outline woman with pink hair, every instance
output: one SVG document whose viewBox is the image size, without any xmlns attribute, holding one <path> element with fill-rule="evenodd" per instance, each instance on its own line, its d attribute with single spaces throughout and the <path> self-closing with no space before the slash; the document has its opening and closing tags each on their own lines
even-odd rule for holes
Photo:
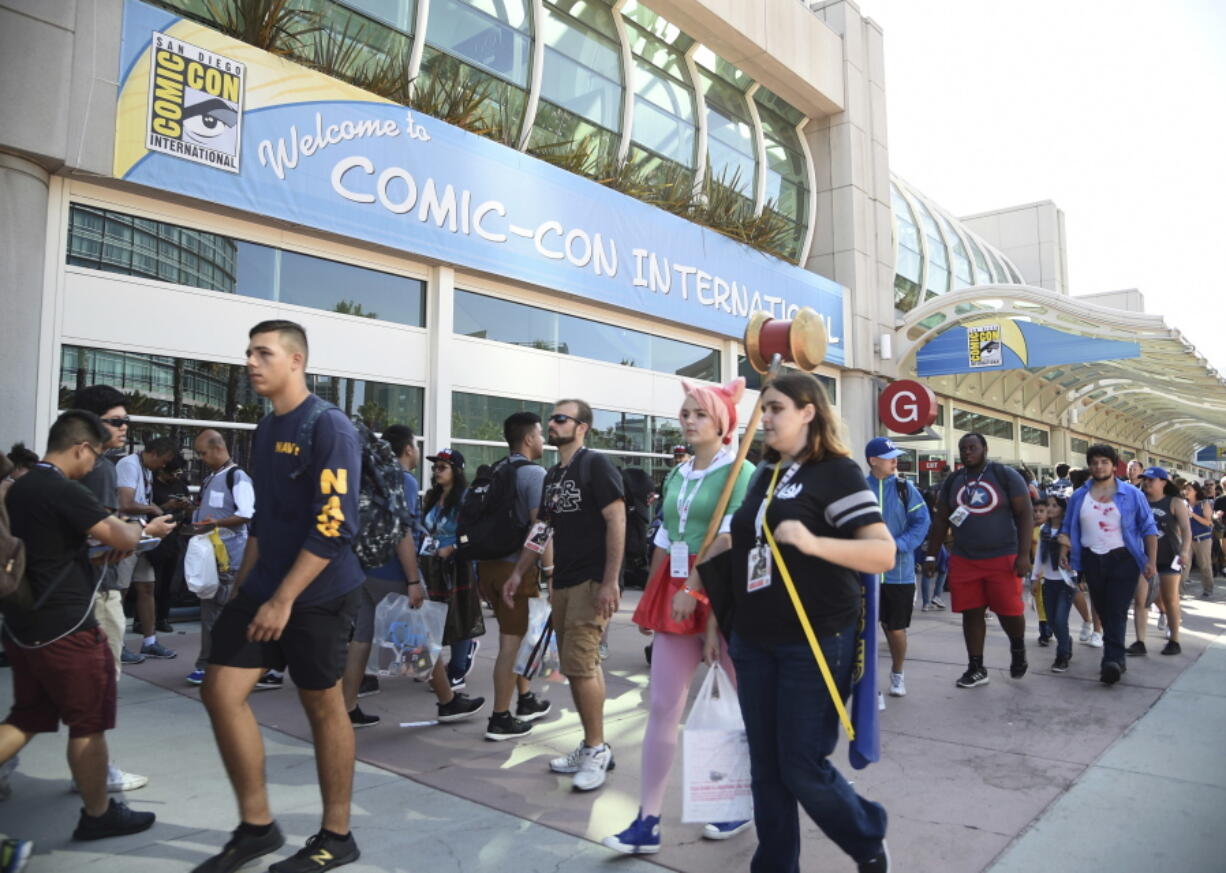
<svg viewBox="0 0 1226 873">
<path fill-rule="evenodd" d="M 681 427 L 694 455 L 669 473 L 662 486 L 663 521 L 657 534 L 648 585 L 632 618 L 644 633 L 655 632 L 651 664 L 649 717 L 643 742 L 641 805 L 637 818 L 623 831 L 602 841 L 605 846 L 628 855 L 659 852 L 661 810 L 667 780 L 676 751 L 679 725 L 691 681 L 700 662 L 719 662 L 735 682 L 735 674 L 694 564 L 711 518 L 729 475 L 737 476 L 731 497 L 721 520 L 719 537 L 726 540 L 730 517 L 742 501 L 754 468 L 746 461 L 734 472 L 735 451 L 732 446 L 737 424 L 736 405 L 744 393 L 744 379 L 739 378 L 720 387 L 681 382 L 686 396 L 680 412 Z M 702 836 L 711 839 L 727 839 L 750 827 L 750 821 L 707 823 Z"/>
</svg>

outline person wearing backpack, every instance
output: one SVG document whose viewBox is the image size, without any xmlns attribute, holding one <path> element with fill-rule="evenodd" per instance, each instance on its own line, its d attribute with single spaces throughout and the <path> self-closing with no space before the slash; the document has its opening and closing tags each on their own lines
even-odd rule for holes
<svg viewBox="0 0 1226 873">
<path fill-rule="evenodd" d="M 0 768 L 11 759 L 38 733 L 56 733 L 61 722 L 69 728 L 68 759 L 73 778 L 82 796 L 83 806 L 73 839 L 92 840 L 146 831 L 155 821 L 154 813 L 132 811 L 125 803 L 108 799 L 108 754 L 105 732 L 115 727 L 117 677 L 109 644 L 95 617 L 94 604 L 101 571 L 89 562 L 89 537 L 121 554 L 133 551 L 141 540 L 142 528 L 138 522 L 123 522 L 77 482 L 93 469 L 110 435 L 95 413 L 69 409 L 51 426 L 45 457 L 8 489 L 0 519 L 0 545 L 12 559 L 0 563 L 0 606 L 4 613 L 4 644 L 12 666 L 13 707 L 0 729 Z M 168 535 L 174 526 L 163 516 L 150 521 L 144 532 L 157 537 Z M 22 548 L 13 551 L 17 539 Z"/>
<path fill-rule="evenodd" d="M 528 569 L 510 605 L 503 601 L 503 588 L 519 560 L 527 530 L 536 522 L 546 470 L 536 463 L 542 457 L 544 444 L 539 415 L 528 411 L 515 412 L 504 420 L 503 431 L 509 450 L 508 456 L 492 465 L 487 477 L 479 477 L 472 483 L 461 506 L 457 528 L 461 556 L 478 558 L 477 571 L 482 598 L 492 605 L 499 629 L 499 650 L 493 667 L 494 702 L 484 739 L 496 742 L 524 736 L 532 730 L 532 723 L 550 713 L 551 701 L 538 699 L 532 692 L 529 680 L 514 673 L 515 662 L 529 623 L 529 600 L 539 597 L 539 568 L 535 562 Z M 512 693 L 519 690 L 515 714 L 510 713 Z M 544 567 L 549 567 L 553 552 L 550 547 L 543 555 Z"/>
<path fill-rule="evenodd" d="M 192 517 L 195 533 L 206 534 L 215 528 L 225 548 L 232 574 L 241 565 L 248 539 L 248 525 L 255 513 L 255 492 L 251 477 L 231 459 L 224 437 L 217 430 L 208 429 L 200 432 L 194 442 L 194 452 L 210 471 L 199 489 L 199 504 Z M 201 634 L 200 650 L 193 670 L 185 679 L 190 684 L 200 686 L 203 682 L 211 648 L 212 629 L 228 597 L 234 593 L 231 585 L 221 586 L 213 597 L 202 599 L 200 612 Z"/>
<path fill-rule="evenodd" d="M 323 871 L 356 861 L 361 854 L 350 830 L 350 806 L 355 758 L 354 732 L 344 705 L 340 681 L 364 572 L 353 544 L 358 532 L 362 453 L 357 430 L 344 414 L 309 391 L 305 378 L 309 352 L 305 330 L 291 321 L 271 320 L 252 327 L 245 358 L 252 389 L 272 402 L 273 411 L 261 420 L 253 438 L 251 462 L 257 512 L 253 518 L 244 557 L 236 579 L 237 590 L 216 621 L 202 695 L 239 808 L 240 822 L 223 850 L 196 867 L 195 873 L 230 873 L 250 861 L 279 849 L 286 842 L 272 814 L 265 783 L 263 739 L 248 700 L 265 669 L 287 667 L 311 729 L 323 806 L 321 827 L 296 854 L 271 866 L 273 873 Z"/>
</svg>

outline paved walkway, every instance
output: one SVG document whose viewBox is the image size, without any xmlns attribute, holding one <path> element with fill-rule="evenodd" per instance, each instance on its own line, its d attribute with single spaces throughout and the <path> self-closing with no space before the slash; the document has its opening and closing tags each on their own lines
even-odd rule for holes
<svg viewBox="0 0 1226 873">
<path fill-rule="evenodd" d="M 955 873 L 1107 870 L 1218 873 L 1223 870 L 1217 824 L 1226 800 L 1226 766 L 1219 740 L 1226 721 L 1226 596 L 1213 601 L 1185 600 L 1184 656 L 1135 659 L 1123 683 L 1110 689 L 1096 682 L 1098 651 L 1078 645 L 1069 674 L 1049 673 L 1054 650 L 1030 645 L 1031 674 L 1019 682 L 1007 678 L 1008 646 L 998 630 L 989 635 L 990 686 L 965 692 L 952 686 L 964 663 L 958 620 L 946 613 L 915 614 L 905 699 L 891 701 L 883 717 L 883 761 L 863 771 L 850 771 L 842 747 L 833 758 L 863 793 L 887 804 L 895 870 Z M 663 851 L 649 860 L 618 857 L 598 846 L 599 838 L 623 827 L 636 812 L 646 679 L 641 637 L 629 622 L 628 602 L 611 631 L 607 731 L 619 763 L 604 790 L 583 796 L 571 793 L 566 779 L 548 774 L 544 761 L 578 742 L 578 723 L 565 686 L 548 687 L 556 712 L 522 742 L 482 743 L 483 719 L 444 726 L 401 728 L 397 724 L 431 718 L 433 698 L 417 682 L 384 682 L 384 692 L 361 703 L 385 722 L 360 733 L 353 824 L 364 853 L 358 871 L 490 873 L 599 870 L 614 862 L 619 873 L 643 873 L 663 867 L 679 871 L 746 870 L 755 842 L 751 833 L 723 844 L 702 841 L 697 826 L 680 823 L 677 772 L 666 796 Z M 121 682 L 119 727 L 111 736 L 112 756 L 124 767 L 151 776 L 151 785 L 128 796 L 134 808 L 157 811 L 159 823 L 145 834 L 87 845 L 68 841 L 80 800 L 68 792 L 62 738 L 39 738 L 23 752 L 12 799 L 0 806 L 0 830 L 36 840 L 30 873 L 64 873 L 75 870 L 185 873 L 223 843 L 234 824 L 233 802 L 196 691 L 182 684 L 197 644 L 196 627 L 185 623 L 168 643 L 180 649 L 180 659 L 132 667 Z M 291 689 L 257 694 L 253 704 L 264 728 L 272 802 L 293 849 L 318 827 L 319 800 L 306 726 Z M 803 870 L 847 870 L 851 865 L 813 826 L 806 824 Z M 492 656 L 486 643 L 470 681 L 470 693 L 489 696 Z M 0 709 L 8 706 L 10 688 L 0 673 Z"/>
</svg>

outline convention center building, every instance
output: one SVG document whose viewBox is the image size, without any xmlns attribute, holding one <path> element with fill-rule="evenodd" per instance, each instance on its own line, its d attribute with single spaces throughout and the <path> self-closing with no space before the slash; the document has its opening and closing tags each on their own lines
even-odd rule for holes
<svg viewBox="0 0 1226 873">
<path fill-rule="evenodd" d="M 245 20 L 257 4 L 236 0 L 100 0 L 48 3 L 0 0 L 0 368 L 0 439 L 37 444 L 78 387 L 107 382 L 127 393 L 135 440 L 215 426 L 230 436 L 239 460 L 266 404 L 250 390 L 242 368 L 248 328 L 267 318 L 290 318 L 308 328 L 312 390 L 374 424 L 412 423 L 428 451 L 456 445 L 473 465 L 502 455 L 501 421 L 515 409 L 547 411 L 558 397 L 584 397 L 596 411 L 591 445 L 660 476 L 679 441 L 680 380 L 752 379 L 740 341 L 752 311 L 787 320 L 803 306 L 816 310 L 828 331 L 828 353 L 818 372 L 855 445 L 891 432 L 910 453 L 902 466 L 927 485 L 957 461 L 956 440 L 970 430 L 988 435 L 992 458 L 1029 465 L 1040 477 L 1097 441 L 1186 474 L 1209 475 L 1226 440 L 1226 382 L 1135 290 L 1088 296 L 1067 284 L 1063 213 L 1049 201 L 958 217 L 890 171 L 882 29 L 851 2 L 692 0 L 313 0 L 290 3 L 279 22 Z M 883 391 L 908 379 L 936 395 L 931 424 L 888 429 L 878 412 Z"/>
</svg>

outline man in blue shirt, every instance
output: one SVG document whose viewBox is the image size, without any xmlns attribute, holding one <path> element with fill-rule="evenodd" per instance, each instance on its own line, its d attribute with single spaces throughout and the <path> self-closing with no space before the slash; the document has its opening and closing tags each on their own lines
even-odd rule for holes
<svg viewBox="0 0 1226 873">
<path fill-rule="evenodd" d="M 1128 610 L 1139 582 L 1138 569 L 1146 579 L 1155 579 L 1158 529 L 1146 497 L 1139 489 L 1114 476 L 1118 458 L 1114 448 L 1100 444 L 1089 447 L 1086 456 L 1091 477 L 1070 499 L 1060 534 L 1062 549 L 1061 566 L 1080 572 L 1084 578 L 1081 587 L 1088 590 L 1095 609 L 1103 623 L 1103 650 L 1100 679 L 1105 684 L 1116 684 L 1126 670 L 1124 641 Z"/>
<path fill-rule="evenodd" d="M 343 413 L 311 394 L 305 382 L 308 348 L 305 330 L 291 321 L 265 321 L 250 329 L 246 368 L 254 391 L 270 400 L 274 411 L 260 422 L 253 441 L 252 464 L 256 511 L 237 580 L 238 591 L 217 619 L 202 695 L 238 802 L 241 822 L 222 852 L 198 866 L 195 873 L 230 873 L 255 858 L 279 849 L 285 841 L 271 813 L 264 778 L 264 752 L 259 726 L 247 700 L 265 669 L 288 667 L 311 727 L 323 804 L 322 828 L 297 854 L 270 867 L 274 873 L 327 870 L 357 860 L 360 853 L 348 827 L 355 755 L 353 728 L 344 705 L 340 681 L 364 572 L 351 545 L 357 529 L 361 458 L 356 431 Z"/>
<path fill-rule="evenodd" d="M 881 506 L 882 515 L 896 544 L 895 567 L 880 576 L 879 617 L 891 654 L 890 696 L 906 696 L 903 670 L 907 644 L 906 630 L 910 625 L 916 588 L 915 551 L 924 540 L 931 525 L 930 515 L 923 497 L 914 485 L 897 476 L 898 457 L 904 454 L 889 438 L 879 437 L 868 442 L 865 455 L 871 471 L 865 480 Z"/>
</svg>

